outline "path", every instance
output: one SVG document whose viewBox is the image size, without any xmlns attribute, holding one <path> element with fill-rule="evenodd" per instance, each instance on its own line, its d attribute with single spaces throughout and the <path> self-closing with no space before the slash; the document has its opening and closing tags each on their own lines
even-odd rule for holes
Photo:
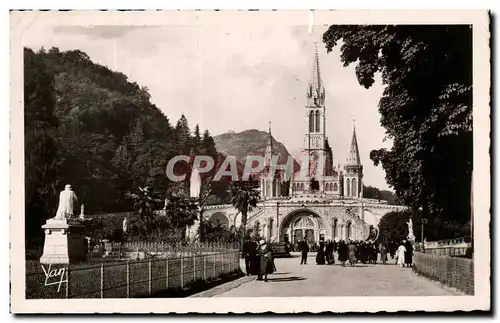
<svg viewBox="0 0 500 323">
<path fill-rule="evenodd" d="M 342 268 L 339 264 L 319 266 L 315 264 L 315 253 L 310 253 L 308 259 L 308 265 L 300 265 L 300 258 L 297 253 L 290 258 L 275 259 L 278 272 L 269 276 L 269 282 L 258 281 L 254 280 L 248 281 L 236 287 L 214 296 L 219 297 L 295 297 L 318 296 L 438 296 L 463 295 L 453 290 L 441 287 L 436 283 L 416 275 L 411 268 L 401 268 L 392 261 L 387 265 L 378 264 L 374 265 L 364 264 L 358 264 L 353 268 L 347 266 Z"/>
</svg>

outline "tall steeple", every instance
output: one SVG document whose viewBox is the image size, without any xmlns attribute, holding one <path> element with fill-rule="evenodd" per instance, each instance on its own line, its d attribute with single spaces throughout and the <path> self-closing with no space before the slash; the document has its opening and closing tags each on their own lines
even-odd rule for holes
<svg viewBox="0 0 500 323">
<path fill-rule="evenodd" d="M 325 89 L 324 89 L 320 71 L 319 57 L 317 45 L 317 41 L 314 44 L 314 53 L 313 60 L 312 73 L 307 87 L 306 96 L 308 100 L 308 106 L 316 106 L 323 107 L 325 103 Z"/>
<path fill-rule="evenodd" d="M 362 197 L 363 181 L 363 167 L 361 163 L 356 135 L 355 126 L 353 128 L 353 134 L 349 153 L 345 167 L 344 182 L 344 196 L 357 198 Z"/>
<path fill-rule="evenodd" d="M 269 121 L 268 139 L 267 142 L 265 150 L 265 165 L 270 167 L 272 158 L 273 150 L 272 140 L 271 127 L 271 121 Z"/>
<path fill-rule="evenodd" d="M 362 164 L 361 163 L 358 146 L 356 134 L 355 126 L 354 124 L 353 130 L 353 134 L 349 153 L 347 159 L 347 165 L 355 166 L 359 166 Z"/>
</svg>

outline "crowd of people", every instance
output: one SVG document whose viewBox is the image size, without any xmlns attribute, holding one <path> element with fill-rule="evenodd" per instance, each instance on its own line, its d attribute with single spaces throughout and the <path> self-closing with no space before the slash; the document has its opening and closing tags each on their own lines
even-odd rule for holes
<svg viewBox="0 0 500 323">
<path fill-rule="evenodd" d="M 317 251 L 316 260 L 316 265 L 331 265 L 335 263 L 335 255 L 337 255 L 337 260 L 344 267 L 347 261 L 351 267 L 358 263 L 367 264 L 375 264 L 379 261 L 385 265 L 388 261 L 389 257 L 402 267 L 406 266 L 411 268 L 413 261 L 413 247 L 410 241 L 402 239 L 399 243 L 392 241 L 388 244 L 384 243 L 377 244 L 371 241 L 358 241 L 350 240 L 346 242 L 345 240 L 320 242 L 319 246 L 315 247 Z M 301 241 L 297 244 L 301 253 L 301 265 L 307 264 L 307 255 L 311 248 L 305 241 Z"/>
<path fill-rule="evenodd" d="M 385 265 L 390 257 L 397 265 L 411 267 L 413 262 L 413 247 L 410 241 L 402 239 L 398 244 L 393 241 L 387 244 L 383 243 L 377 244 L 371 241 L 358 241 L 350 240 L 346 242 L 345 240 L 320 242 L 321 243 L 313 248 L 317 250 L 316 259 L 316 265 L 331 265 L 335 264 L 335 258 L 345 268 L 347 261 L 352 268 L 358 263 L 367 264 L 375 264 L 379 261 Z M 270 244 L 264 240 L 254 241 L 249 239 L 244 242 L 242 255 L 245 260 L 246 274 L 258 276 L 257 280 L 261 280 L 268 281 L 268 275 L 276 272 L 273 252 Z M 307 265 L 308 254 L 312 247 L 305 241 L 299 241 L 298 246 L 301 256 L 301 265 Z"/>
</svg>

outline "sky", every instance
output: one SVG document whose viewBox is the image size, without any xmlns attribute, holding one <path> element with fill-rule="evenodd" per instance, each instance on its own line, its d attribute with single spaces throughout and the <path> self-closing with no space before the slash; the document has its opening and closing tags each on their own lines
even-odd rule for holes
<svg viewBox="0 0 500 323">
<path fill-rule="evenodd" d="M 97 26 L 76 25 L 68 26 L 47 23 L 41 24 L 34 23 L 23 35 L 24 45 L 33 49 L 57 47 L 61 50 L 79 49 L 87 54 L 94 62 L 127 75 L 130 81 L 148 88 L 153 103 L 175 124 L 183 113 L 193 129 L 195 124 L 215 135 L 231 131 L 239 132 L 249 129 L 267 130 L 271 120 L 273 137 L 284 144 L 292 155 L 297 155 L 302 147 L 307 129 L 305 110 L 307 84 L 311 76 L 314 42 L 318 42 L 321 73 L 326 92 L 327 135 L 334 154 L 335 164 L 344 164 L 349 151 L 354 123 L 364 172 L 364 184 L 388 190 L 383 169 L 379 166 L 375 167 L 369 158 L 371 149 L 390 148 L 392 143 L 384 140 L 385 130 L 380 125 L 378 105 L 383 89 L 380 79 L 369 89 L 360 86 L 355 75 L 355 65 L 344 67 L 340 59 L 340 49 L 336 48 L 328 55 L 321 41 L 321 34 L 329 27 L 315 24 L 312 29 L 306 24 L 301 25 L 260 23 L 256 22 L 249 24 L 199 24 L 144 26 L 101 25 Z"/>
</svg>

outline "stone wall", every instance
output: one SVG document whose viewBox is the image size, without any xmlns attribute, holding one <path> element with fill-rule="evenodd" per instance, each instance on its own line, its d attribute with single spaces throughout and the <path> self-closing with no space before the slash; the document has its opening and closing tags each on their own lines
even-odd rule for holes
<svg viewBox="0 0 500 323">
<path fill-rule="evenodd" d="M 448 286 L 453 287 L 464 292 L 469 295 L 474 295 L 474 263 L 473 259 L 435 255 L 425 253 L 415 252 L 414 257 L 414 263 L 413 270 L 417 273 L 430 279 L 438 281 Z"/>
</svg>

